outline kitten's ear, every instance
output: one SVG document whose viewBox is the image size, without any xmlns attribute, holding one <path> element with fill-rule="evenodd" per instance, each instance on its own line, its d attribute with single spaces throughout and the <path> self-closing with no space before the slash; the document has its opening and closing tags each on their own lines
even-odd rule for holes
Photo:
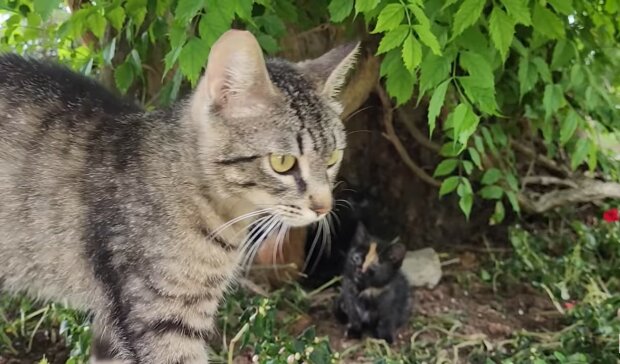
<svg viewBox="0 0 620 364">
<path fill-rule="evenodd" d="M 390 262 L 392 262 L 395 266 L 399 267 L 401 266 L 404 259 L 407 251 L 405 246 L 404 245 L 400 243 L 396 243 L 389 246 L 386 256 Z"/>
<path fill-rule="evenodd" d="M 267 106 L 275 100 L 277 93 L 276 89 L 270 80 L 261 48 L 256 39 L 249 31 L 229 30 L 220 37 L 211 48 L 205 73 L 192 100 L 192 111 L 194 117 L 201 118 L 209 109 L 221 113 L 225 116 L 243 116 L 256 115 L 260 108 Z"/>
<path fill-rule="evenodd" d="M 363 223 L 361 222 L 362 221 L 358 222 L 357 227 L 355 233 L 353 237 L 353 245 L 363 245 L 368 243 L 368 233 Z"/>
<path fill-rule="evenodd" d="M 344 84 L 348 72 L 355 64 L 360 48 L 360 42 L 351 42 L 335 48 L 329 51 L 316 59 L 299 62 L 297 65 L 306 76 L 315 83 L 319 92 L 331 99 L 335 98 Z"/>
</svg>

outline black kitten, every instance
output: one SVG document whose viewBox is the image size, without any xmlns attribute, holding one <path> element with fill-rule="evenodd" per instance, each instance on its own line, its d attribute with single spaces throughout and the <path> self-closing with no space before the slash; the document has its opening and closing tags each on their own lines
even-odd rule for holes
<svg viewBox="0 0 620 364">
<path fill-rule="evenodd" d="M 361 338 L 363 331 L 368 330 L 373 337 L 383 339 L 389 343 L 393 343 L 395 332 L 398 328 L 407 322 L 410 312 L 410 291 L 408 282 L 400 270 L 406 251 L 405 246 L 399 243 L 391 243 L 379 242 L 366 231 L 363 224 L 359 224 L 353 240 L 353 245 L 348 254 L 345 264 L 341 292 L 335 303 L 335 315 L 343 324 L 347 324 L 346 336 L 350 338 Z"/>
</svg>

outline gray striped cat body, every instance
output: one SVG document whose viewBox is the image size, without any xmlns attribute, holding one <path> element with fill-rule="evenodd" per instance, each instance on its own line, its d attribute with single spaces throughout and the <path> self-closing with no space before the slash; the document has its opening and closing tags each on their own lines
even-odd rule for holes
<svg viewBox="0 0 620 364">
<path fill-rule="evenodd" d="M 233 279 L 245 252 L 241 242 L 247 225 L 258 220 L 267 228 L 308 225 L 322 218 L 331 208 L 331 190 L 346 140 L 334 97 L 354 59 L 356 46 L 339 47 L 314 60 L 294 64 L 279 60 L 265 62 L 255 38 L 243 30 L 225 33 L 212 48 L 206 72 L 192 97 L 168 111 L 146 112 L 107 93 L 100 85 L 59 67 L 11 55 L 0 56 L 0 246 L 0 288 L 10 292 L 24 292 L 37 298 L 62 302 L 94 314 L 92 362 L 159 363 L 207 363 L 207 350 L 204 339 L 212 329 L 218 303 Z M 221 230 L 228 221 L 238 221 Z"/>
</svg>

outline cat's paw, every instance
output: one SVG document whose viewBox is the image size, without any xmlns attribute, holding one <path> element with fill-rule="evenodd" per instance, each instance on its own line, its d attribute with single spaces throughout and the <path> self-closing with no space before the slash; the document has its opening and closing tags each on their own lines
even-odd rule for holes
<svg viewBox="0 0 620 364">
<path fill-rule="evenodd" d="M 356 340 L 361 339 L 362 335 L 362 331 L 360 328 L 353 326 L 348 326 L 346 331 L 345 332 L 345 337 L 348 339 L 354 339 Z"/>
<path fill-rule="evenodd" d="M 378 330 L 375 334 L 374 336 L 375 338 L 385 340 L 388 344 L 392 344 L 394 341 L 394 334 L 391 332 L 383 330 Z"/>
</svg>

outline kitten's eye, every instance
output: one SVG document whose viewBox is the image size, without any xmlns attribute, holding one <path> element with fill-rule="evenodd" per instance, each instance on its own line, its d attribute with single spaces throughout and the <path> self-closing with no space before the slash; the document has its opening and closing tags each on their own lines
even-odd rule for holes
<svg viewBox="0 0 620 364">
<path fill-rule="evenodd" d="M 332 152 L 328 160 L 327 165 L 330 167 L 336 164 L 341 158 L 343 153 L 342 150 L 338 149 Z"/>
<path fill-rule="evenodd" d="M 270 164 L 273 170 L 278 173 L 285 173 L 291 170 L 295 166 L 296 162 L 296 157 L 290 155 L 270 154 Z"/>
</svg>

